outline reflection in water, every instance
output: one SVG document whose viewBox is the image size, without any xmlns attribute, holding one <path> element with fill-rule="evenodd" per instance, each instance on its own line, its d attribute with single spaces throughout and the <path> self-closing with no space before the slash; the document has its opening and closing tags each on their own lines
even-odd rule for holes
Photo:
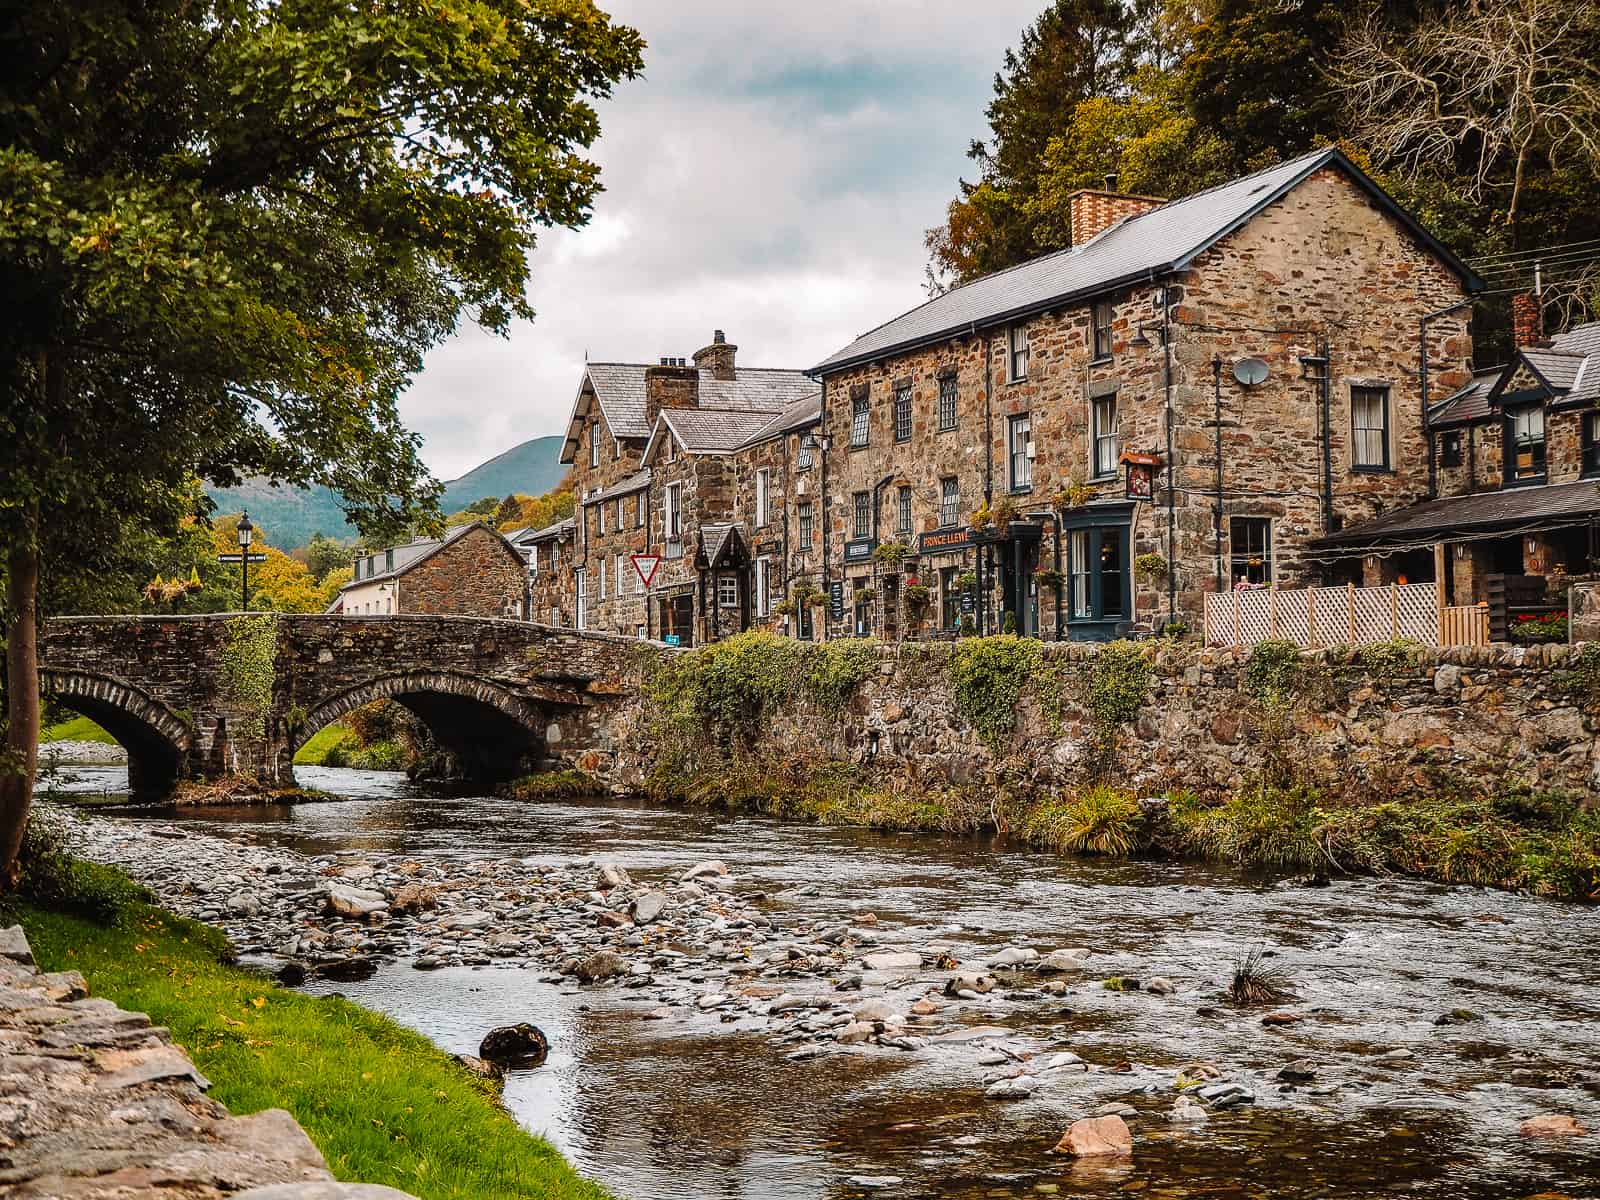
<svg viewBox="0 0 1600 1200">
<path fill-rule="evenodd" d="M 941 1046 L 915 1054 L 883 1049 L 791 1063 L 755 1017 L 724 1024 L 713 1014 L 640 1021 L 648 989 L 570 989 L 518 968 L 456 969 L 425 973 L 392 963 L 364 982 L 317 982 L 398 1017 L 454 1052 L 472 1051 L 487 1027 L 529 1019 L 552 1037 L 549 1063 L 509 1079 L 505 1099 L 518 1116 L 623 1196 L 654 1200 L 693 1196 L 805 1200 L 852 1195 L 851 1175 L 902 1175 L 896 1196 L 1109 1195 L 1240 1197 L 1516 1197 L 1551 1189 L 1592 1196 L 1600 1170 L 1600 1138 L 1528 1144 L 1516 1125 L 1537 1112 L 1567 1112 L 1600 1129 L 1596 1084 L 1552 1090 L 1522 1085 L 1567 1069 L 1595 1073 L 1600 1011 L 1594 911 L 1508 895 L 1363 879 L 1309 891 L 1234 872 L 1174 864 L 1098 862 L 1010 849 L 993 842 L 836 830 L 617 802 L 528 804 L 483 797 L 430 795 L 389 774 L 301 769 L 300 782 L 352 798 L 291 808 L 137 814 L 124 819 L 172 822 L 317 853 L 370 848 L 419 855 L 523 857 L 532 867 L 591 857 L 622 863 L 636 879 L 666 879 L 701 858 L 723 858 L 745 884 L 768 892 L 770 913 L 789 925 L 876 913 L 883 934 L 917 944 L 941 940 L 970 962 L 1004 944 L 1092 947 L 1092 980 L 1073 980 L 1069 994 L 1006 1007 L 1000 1019 L 1034 1038 L 1131 1071 L 1070 1076 L 1013 1105 L 986 1100 L 975 1050 Z M 1298 1023 L 1275 1029 L 1214 999 L 1235 957 L 1264 945 L 1296 984 Z M 1113 1101 L 1137 1108 L 1135 1160 L 1112 1166 L 1075 1165 L 1047 1154 L 1067 1123 Z M 1173 1068 L 1201 1058 L 1254 1088 L 1259 1106 L 1219 1112 L 1197 1130 L 1170 1126 Z M 1165 975 L 1201 990 L 1168 998 L 1107 992 L 1096 981 L 1112 975 Z M 1316 1086 L 1280 1093 L 1275 1073 L 1297 1059 L 1315 1065 Z M 1464 1026 L 1437 1026 L 1435 1018 L 1460 1007 L 1484 1017 Z"/>
</svg>

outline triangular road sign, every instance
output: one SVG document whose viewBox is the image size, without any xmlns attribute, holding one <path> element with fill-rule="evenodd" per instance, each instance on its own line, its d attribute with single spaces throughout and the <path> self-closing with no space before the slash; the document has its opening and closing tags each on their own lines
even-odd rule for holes
<svg viewBox="0 0 1600 1200">
<path fill-rule="evenodd" d="M 661 562 L 661 556 L 649 554 L 632 554 L 630 560 L 644 588 L 649 588 Z"/>
</svg>

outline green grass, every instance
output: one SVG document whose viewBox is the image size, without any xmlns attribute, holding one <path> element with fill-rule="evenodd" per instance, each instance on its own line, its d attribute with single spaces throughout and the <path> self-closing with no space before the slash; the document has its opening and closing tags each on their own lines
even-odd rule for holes
<svg viewBox="0 0 1600 1200">
<path fill-rule="evenodd" d="M 61 741 L 82 741 L 113 745 L 117 744 L 115 738 L 96 723 L 84 716 L 78 716 L 45 729 L 40 738 L 41 743 Z"/>
<path fill-rule="evenodd" d="M 521 777 L 503 786 L 499 791 L 509 798 L 528 801 L 573 799 L 606 795 L 606 789 L 603 783 L 591 775 L 577 769 L 564 769 Z"/>
<path fill-rule="evenodd" d="M 80 969 L 94 992 L 167 1027 L 214 1084 L 211 1095 L 239 1114 L 284 1107 L 300 1121 L 339 1179 L 389 1185 L 428 1200 L 535 1197 L 545 1200 L 606 1200 L 607 1191 L 579 1177 L 551 1145 L 523 1131 L 499 1104 L 491 1086 L 475 1079 L 420 1035 L 346 1001 L 298 994 L 216 961 L 223 944 L 219 932 L 142 904 L 127 904 L 113 926 L 25 905 L 10 914 L 24 924 L 35 954 L 44 970 Z"/>
<path fill-rule="evenodd" d="M 295 754 L 293 760 L 296 765 L 324 765 L 331 752 L 340 750 L 353 751 L 357 745 L 354 733 L 347 727 L 337 723 L 325 726 L 312 736 Z"/>
</svg>

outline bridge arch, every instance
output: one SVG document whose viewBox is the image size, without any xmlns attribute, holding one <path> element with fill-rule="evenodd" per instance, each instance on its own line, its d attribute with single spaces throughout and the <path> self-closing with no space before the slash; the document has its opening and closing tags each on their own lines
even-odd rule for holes
<svg viewBox="0 0 1600 1200">
<path fill-rule="evenodd" d="M 545 753 L 547 727 L 560 708 L 576 703 L 576 698 L 539 688 L 531 697 L 485 679 L 450 671 L 406 671 L 368 679 L 321 702 L 298 723 L 284 751 L 283 777 L 292 771 L 292 757 L 296 749 L 326 725 L 373 701 L 394 700 L 415 715 L 452 759 L 451 772 L 472 781 L 501 782 L 532 770 Z"/>
<path fill-rule="evenodd" d="M 181 777 L 189 772 L 195 737 L 189 723 L 161 701 L 127 681 L 107 674 L 43 667 L 40 672 L 42 693 L 99 724 L 127 751 L 129 791 L 134 797 L 162 797 L 168 795 Z"/>
</svg>

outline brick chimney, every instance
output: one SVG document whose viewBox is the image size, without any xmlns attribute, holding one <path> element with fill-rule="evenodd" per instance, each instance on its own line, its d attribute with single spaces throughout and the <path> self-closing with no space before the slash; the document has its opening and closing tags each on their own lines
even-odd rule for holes
<svg viewBox="0 0 1600 1200">
<path fill-rule="evenodd" d="M 727 343 L 723 329 L 714 330 L 712 343 L 694 353 L 693 361 L 696 368 L 708 370 L 715 379 L 730 381 L 735 379 L 735 363 L 737 346 Z"/>
<path fill-rule="evenodd" d="M 1167 202 L 1162 198 L 1116 192 L 1117 178 L 1116 174 L 1107 174 L 1105 189 L 1082 189 L 1069 195 L 1070 237 L 1071 245 L 1080 245 L 1121 219 L 1150 211 Z"/>
<path fill-rule="evenodd" d="M 683 365 L 682 358 L 664 361 L 661 365 L 647 367 L 645 373 L 646 411 L 646 425 L 653 429 L 660 410 L 664 408 L 692 408 L 698 406 L 698 392 L 699 372 L 696 367 Z"/>
<path fill-rule="evenodd" d="M 1512 328 L 1515 347 L 1519 349 L 1536 345 L 1543 340 L 1542 309 L 1538 296 L 1531 292 L 1514 295 L 1511 302 Z"/>
</svg>

